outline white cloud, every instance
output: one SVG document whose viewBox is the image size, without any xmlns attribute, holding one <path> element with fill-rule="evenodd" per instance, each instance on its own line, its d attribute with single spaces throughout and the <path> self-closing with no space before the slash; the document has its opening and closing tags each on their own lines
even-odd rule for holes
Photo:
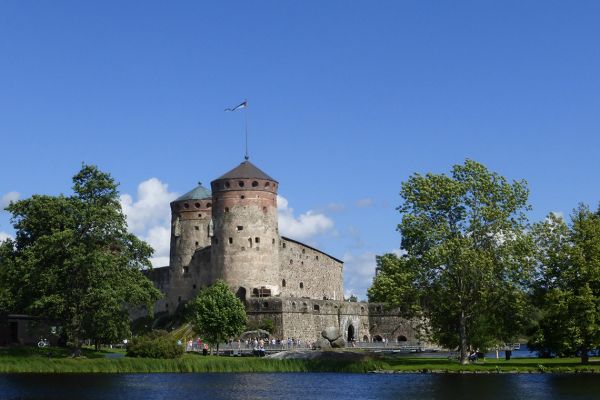
<svg viewBox="0 0 600 400">
<path fill-rule="evenodd" d="M 14 191 L 4 194 L 0 199 L 0 211 L 4 210 L 4 208 L 8 206 L 10 203 L 18 200 L 20 196 L 20 193 Z"/>
<path fill-rule="evenodd" d="M 154 256 L 151 260 L 154 267 L 161 267 L 169 264 L 170 230 L 170 224 L 171 216 L 169 203 L 177 198 L 178 194 L 173 192 L 168 192 L 168 185 L 155 178 L 151 178 L 138 184 L 137 197 L 136 202 L 130 194 L 123 194 L 121 197 L 121 205 L 127 218 L 129 230 L 151 245 L 155 251 Z"/>
<path fill-rule="evenodd" d="M 305 240 L 314 236 L 331 230 L 334 226 L 333 221 L 324 214 L 310 210 L 296 217 L 292 208 L 290 207 L 287 199 L 281 196 L 277 196 L 279 223 L 279 228 L 281 235 L 289 237 L 298 240 Z"/>
<path fill-rule="evenodd" d="M 376 254 L 372 252 L 364 252 L 359 254 L 346 253 L 342 259 L 344 262 L 344 278 L 345 296 L 348 297 L 353 294 L 357 296 L 362 300 L 366 299 L 367 288 L 371 286 L 373 278 L 375 274 L 376 264 Z"/>
<path fill-rule="evenodd" d="M 356 201 L 356 203 L 355 203 L 357 207 L 362 208 L 371 207 L 373 204 L 373 199 L 369 198 L 364 198 Z"/>
<path fill-rule="evenodd" d="M 13 236 L 5 232 L 0 231 L 0 242 L 2 242 L 7 239 L 13 239 Z"/>
<path fill-rule="evenodd" d="M 333 212 L 341 212 L 345 210 L 345 205 L 341 203 L 337 203 L 334 202 L 330 203 L 326 206 L 326 210 Z"/>
</svg>

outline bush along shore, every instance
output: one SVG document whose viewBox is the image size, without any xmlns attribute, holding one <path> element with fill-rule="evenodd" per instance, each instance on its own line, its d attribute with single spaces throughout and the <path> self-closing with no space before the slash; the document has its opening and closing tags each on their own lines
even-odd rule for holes
<svg viewBox="0 0 600 400">
<path fill-rule="evenodd" d="M 358 373 L 600 373 L 600 359 L 594 358 L 586 365 L 581 365 L 579 358 L 534 359 L 535 358 L 504 360 L 490 359 L 467 365 L 461 365 L 456 361 L 443 358 L 415 357 L 406 356 L 396 357 L 378 356 L 366 353 L 357 353 L 353 356 L 347 356 L 348 352 L 338 352 L 338 358 L 333 351 L 322 357 L 277 359 L 268 358 L 213 356 L 204 356 L 197 354 L 186 354 L 176 359 L 158 359 L 126 357 L 123 351 L 98 351 L 85 350 L 81 358 L 71 358 L 68 351 L 60 349 L 39 349 L 12 348 L 0 350 L 0 373 L 198 373 L 257 372 L 261 373 L 278 372 L 335 372 Z"/>
</svg>

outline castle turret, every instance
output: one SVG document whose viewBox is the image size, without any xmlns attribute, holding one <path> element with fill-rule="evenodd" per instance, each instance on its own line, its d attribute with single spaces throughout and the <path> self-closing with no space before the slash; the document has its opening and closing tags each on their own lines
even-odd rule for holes
<svg viewBox="0 0 600 400">
<path fill-rule="evenodd" d="M 277 216 L 277 192 L 278 182 L 246 160 L 237 167 L 212 182 L 214 234 L 211 247 L 212 259 L 212 280 L 221 279 L 228 283 L 238 297 L 275 295 L 280 293 L 279 260 L 279 240 Z"/>
<path fill-rule="evenodd" d="M 188 271 L 184 270 L 189 264 L 192 257 L 196 251 L 201 249 L 210 245 L 212 206 L 212 199 L 210 191 L 205 188 L 199 182 L 199 186 L 170 203 L 172 216 L 171 231 L 170 266 L 174 275 L 178 276 Z"/>
</svg>

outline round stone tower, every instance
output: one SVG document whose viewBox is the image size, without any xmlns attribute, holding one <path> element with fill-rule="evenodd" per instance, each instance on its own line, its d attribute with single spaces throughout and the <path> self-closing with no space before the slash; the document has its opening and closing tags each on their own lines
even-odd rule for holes
<svg viewBox="0 0 600 400">
<path fill-rule="evenodd" d="M 214 234 L 211 249 L 213 279 L 223 279 L 242 300 L 253 296 L 260 297 L 279 294 L 279 240 L 277 210 L 277 192 L 278 182 L 246 160 L 237 167 L 212 182 Z"/>
<path fill-rule="evenodd" d="M 170 261 L 171 273 L 176 277 L 188 272 L 187 269 L 192 257 L 196 251 L 210 245 L 211 239 L 211 235 L 212 199 L 210 191 L 205 188 L 199 183 L 199 186 L 170 203 L 172 216 L 171 229 Z"/>
</svg>

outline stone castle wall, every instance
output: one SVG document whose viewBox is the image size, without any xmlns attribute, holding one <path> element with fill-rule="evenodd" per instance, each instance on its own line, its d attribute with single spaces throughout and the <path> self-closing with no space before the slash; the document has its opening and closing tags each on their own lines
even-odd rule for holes
<svg viewBox="0 0 600 400">
<path fill-rule="evenodd" d="M 270 290 L 274 296 L 280 293 L 277 217 L 276 192 L 276 182 L 259 179 L 233 179 L 231 180 L 216 180 L 211 183 L 214 203 L 213 208 L 214 234 L 212 245 L 212 266 L 211 283 L 216 279 L 223 279 L 242 299 L 263 287 Z"/>
<path fill-rule="evenodd" d="M 336 259 L 324 253 L 296 241 L 282 237 L 279 249 L 281 285 L 281 295 L 287 297 L 301 297 L 315 299 L 343 300 L 343 263 Z"/>
</svg>

